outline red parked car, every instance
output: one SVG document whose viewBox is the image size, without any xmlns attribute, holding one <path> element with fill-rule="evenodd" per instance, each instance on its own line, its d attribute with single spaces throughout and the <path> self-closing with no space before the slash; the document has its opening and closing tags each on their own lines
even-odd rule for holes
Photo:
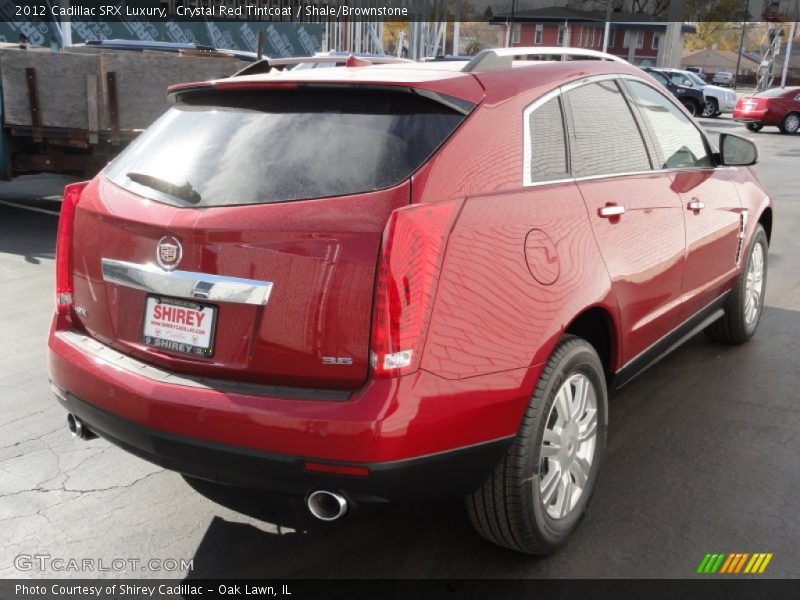
<svg viewBox="0 0 800 600">
<path fill-rule="evenodd" d="M 786 87 L 770 89 L 750 97 L 743 97 L 738 101 L 733 113 L 734 120 L 745 123 L 748 130 L 755 132 L 760 131 L 765 125 L 778 127 L 782 133 L 789 134 L 797 133 L 800 129 L 800 87 Z"/>
<path fill-rule="evenodd" d="M 470 61 L 297 71 L 290 79 L 256 75 L 175 87 L 174 106 L 92 181 L 66 188 L 57 247 L 57 308 L 48 342 L 52 390 L 68 411 L 69 427 L 82 438 L 98 434 L 132 453 L 191 477 L 297 495 L 320 520 L 336 520 L 355 504 L 465 495 L 470 519 L 484 538 L 519 551 L 543 555 L 559 548 L 579 524 L 595 484 L 605 445 L 609 393 L 701 329 L 718 342 L 743 343 L 754 334 L 762 311 L 773 208 L 749 166 L 757 160 L 753 142 L 723 133 L 718 151 L 681 105 L 645 73 L 609 55 L 568 48 L 576 62 L 514 60 L 512 55 L 563 54 L 564 48 L 487 50 Z"/>
</svg>

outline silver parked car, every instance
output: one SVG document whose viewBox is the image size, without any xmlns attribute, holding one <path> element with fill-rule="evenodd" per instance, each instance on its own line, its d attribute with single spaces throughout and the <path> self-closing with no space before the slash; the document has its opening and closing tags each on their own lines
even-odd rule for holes
<svg viewBox="0 0 800 600">
<path fill-rule="evenodd" d="M 714 74 L 712 79 L 712 83 L 724 86 L 732 86 L 734 82 L 734 77 L 732 73 L 725 71 L 719 71 Z"/>
<path fill-rule="evenodd" d="M 731 113 L 736 105 L 737 98 L 736 94 L 733 90 L 710 84 L 703 80 L 697 73 L 686 70 L 672 69 L 662 69 L 661 72 L 668 76 L 675 84 L 694 88 L 702 91 L 705 99 L 705 104 L 702 110 L 701 116 L 708 118 L 714 117 L 722 113 Z"/>
</svg>

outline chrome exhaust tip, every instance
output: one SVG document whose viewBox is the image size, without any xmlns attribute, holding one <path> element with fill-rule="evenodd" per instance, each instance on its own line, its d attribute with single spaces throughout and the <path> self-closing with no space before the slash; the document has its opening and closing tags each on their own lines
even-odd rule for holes
<svg viewBox="0 0 800 600">
<path fill-rule="evenodd" d="M 319 520 L 329 522 L 336 521 L 345 515 L 348 510 L 348 502 L 346 498 L 338 493 L 322 490 L 311 492 L 308 497 L 306 502 L 308 510 L 313 516 Z"/>
<path fill-rule="evenodd" d="M 92 432 L 91 432 L 82 420 L 74 414 L 70 413 L 67 415 L 68 427 L 73 437 L 85 440 L 90 440 L 98 437 Z"/>
</svg>

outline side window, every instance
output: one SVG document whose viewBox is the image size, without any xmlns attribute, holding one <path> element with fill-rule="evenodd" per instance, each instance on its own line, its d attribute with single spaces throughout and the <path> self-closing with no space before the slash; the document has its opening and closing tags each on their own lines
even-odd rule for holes
<svg viewBox="0 0 800 600">
<path fill-rule="evenodd" d="M 566 144 L 560 99 L 556 96 L 527 113 L 527 133 L 525 150 L 527 162 L 526 168 L 530 170 L 529 182 L 541 182 L 565 178 L 569 174 L 567 159 Z"/>
<path fill-rule="evenodd" d="M 642 171 L 652 169 L 641 133 L 625 98 L 615 81 L 601 81 L 571 89 L 564 94 L 568 107 L 571 121 L 569 143 L 573 176 L 578 177 Z"/>
<path fill-rule="evenodd" d="M 658 72 L 652 71 L 649 72 L 649 74 L 660 83 L 665 86 L 669 85 L 669 80 L 662 74 Z"/>
<path fill-rule="evenodd" d="M 632 101 L 639 107 L 645 121 L 645 125 L 654 141 L 658 155 L 659 169 L 711 167 L 712 163 L 701 133 L 673 102 L 651 86 L 637 81 L 627 81 L 633 95 Z"/>
<path fill-rule="evenodd" d="M 537 24 L 535 27 L 535 32 L 534 43 L 537 44 L 542 44 L 543 32 L 543 24 Z"/>
<path fill-rule="evenodd" d="M 684 76 L 678 73 L 673 73 L 675 74 L 671 74 L 671 76 L 672 82 L 678 85 L 688 85 L 688 82 Z"/>
</svg>

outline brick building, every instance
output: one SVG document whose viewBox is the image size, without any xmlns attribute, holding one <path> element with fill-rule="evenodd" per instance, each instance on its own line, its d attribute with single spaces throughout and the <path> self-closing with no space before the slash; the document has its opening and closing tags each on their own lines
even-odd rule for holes
<svg viewBox="0 0 800 600">
<path fill-rule="evenodd" d="M 507 27 L 509 46 L 568 46 L 598 50 L 602 50 L 606 15 L 605 11 L 583 11 L 566 8 L 548 8 L 535 10 L 517 11 L 513 14 L 498 14 L 491 19 L 492 24 Z M 621 57 L 634 64 L 654 65 L 658 64 L 660 42 L 668 24 L 650 19 L 645 15 L 614 12 L 611 17 L 608 52 Z M 693 26 L 683 25 L 682 34 L 695 32 Z"/>
</svg>

